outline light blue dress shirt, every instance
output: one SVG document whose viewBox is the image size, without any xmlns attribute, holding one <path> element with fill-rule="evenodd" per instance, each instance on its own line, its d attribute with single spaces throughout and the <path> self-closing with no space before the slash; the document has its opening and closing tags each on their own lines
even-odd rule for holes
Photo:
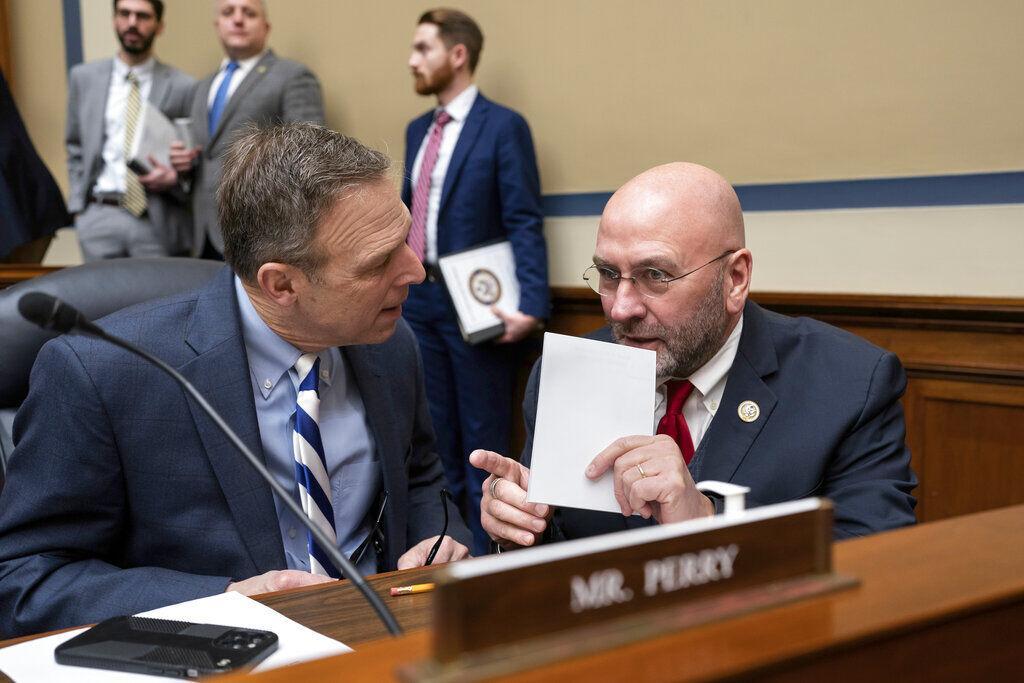
<svg viewBox="0 0 1024 683">
<path fill-rule="evenodd" d="M 320 405 L 319 426 L 324 446 L 339 548 L 348 558 L 372 530 L 381 484 L 381 473 L 374 442 L 366 418 L 365 409 L 351 370 L 337 346 L 320 352 Z M 247 354 L 260 435 L 265 461 L 275 479 L 299 501 L 292 448 L 295 409 L 299 379 L 294 366 L 302 352 L 270 329 L 256 311 L 237 276 L 235 287 L 241 318 L 243 338 Z M 306 529 L 274 495 L 288 568 L 309 571 Z M 357 568 L 364 574 L 377 572 L 376 555 L 371 544 Z"/>
</svg>

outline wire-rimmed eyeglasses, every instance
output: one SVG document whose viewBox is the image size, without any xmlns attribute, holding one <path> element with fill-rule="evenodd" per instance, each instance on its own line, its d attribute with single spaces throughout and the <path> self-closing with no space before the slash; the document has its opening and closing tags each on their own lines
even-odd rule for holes
<svg viewBox="0 0 1024 683">
<path fill-rule="evenodd" d="M 625 276 L 614 269 L 604 265 L 593 264 L 583 272 L 583 278 L 593 290 L 601 296 L 612 296 L 616 294 L 620 281 L 625 280 L 631 281 L 633 285 L 641 295 L 650 298 L 656 298 L 665 294 L 668 290 L 671 283 L 686 277 L 723 258 L 736 252 L 736 249 L 730 249 L 696 268 L 680 275 L 674 276 L 662 269 L 651 267 L 642 268 L 639 275 Z"/>
</svg>

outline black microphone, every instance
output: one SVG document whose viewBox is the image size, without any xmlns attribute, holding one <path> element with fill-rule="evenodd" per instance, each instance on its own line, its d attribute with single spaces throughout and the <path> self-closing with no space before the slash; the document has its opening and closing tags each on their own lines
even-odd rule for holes
<svg viewBox="0 0 1024 683">
<path fill-rule="evenodd" d="M 336 566 L 360 591 L 384 624 L 391 635 L 401 635 L 402 631 L 394 616 L 357 570 L 320 528 L 314 525 L 288 492 L 278 483 L 260 460 L 252 452 L 192 384 L 179 373 L 163 361 L 127 341 L 108 333 L 93 323 L 75 308 L 48 294 L 40 292 L 27 292 L 18 301 L 18 312 L 27 320 L 45 329 L 63 333 L 75 330 L 95 336 L 137 355 L 157 366 L 178 383 L 203 410 L 266 482 L 278 497 L 311 533 Z"/>
<path fill-rule="evenodd" d="M 40 292 L 29 292 L 20 297 L 17 306 L 22 317 L 44 329 L 61 333 L 65 333 L 77 328 L 94 335 L 102 336 L 102 330 L 96 326 L 77 310 L 53 296 Z"/>
</svg>

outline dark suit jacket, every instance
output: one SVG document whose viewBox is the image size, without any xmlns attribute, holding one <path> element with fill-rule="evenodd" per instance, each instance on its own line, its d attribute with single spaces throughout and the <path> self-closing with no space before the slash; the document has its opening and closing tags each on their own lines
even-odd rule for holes
<svg viewBox="0 0 1024 683">
<path fill-rule="evenodd" d="M 9 636 L 86 623 L 224 591 L 228 582 L 287 567 L 272 491 L 212 423 L 164 373 L 116 347 L 90 338 L 64 335 L 45 344 L 33 368 L 29 394 L 15 421 L 15 448 L 0 501 L 0 632 Z M 402 323 L 393 337 L 383 344 L 342 348 L 358 384 L 376 445 L 388 499 L 386 518 L 386 549 L 381 568 L 394 569 L 399 555 L 415 543 L 439 533 L 444 522 L 438 494 L 444 480 L 434 443 L 414 338 Z M 200 290 L 127 309 L 101 321 L 103 328 L 138 344 L 180 371 L 211 402 L 254 453 L 262 454 L 250 377 L 230 269 L 226 269 Z M 449 534 L 468 545 L 469 534 L 453 508 Z"/>
<path fill-rule="evenodd" d="M 113 59 L 105 59 L 74 66 L 70 73 L 67 118 L 65 136 L 69 177 L 68 209 L 75 214 L 82 212 L 88 203 L 90 193 L 103 167 L 103 147 L 105 139 L 105 113 L 112 75 Z M 182 181 L 179 185 L 163 192 L 147 192 L 148 219 L 161 230 L 170 254 L 188 253 L 192 238 L 192 221 Z M 195 85 L 192 77 L 168 65 L 155 61 L 152 82 L 147 100 L 170 119 L 188 116 Z"/>
<path fill-rule="evenodd" d="M 494 240 L 508 239 L 512 245 L 521 292 L 520 311 L 541 318 L 547 318 L 549 311 L 546 247 L 543 232 L 543 215 L 540 203 L 540 184 L 532 138 L 526 120 L 514 111 L 490 101 L 478 93 L 461 131 L 445 176 L 438 218 L 437 254 L 443 255 Z M 409 123 L 406 133 L 405 175 L 402 192 L 403 201 L 411 207 L 411 175 L 416 156 L 435 114 L 432 110 Z M 406 307 L 411 310 L 431 303 L 420 301 L 421 288 L 412 287 Z"/>
<path fill-rule="evenodd" d="M 192 197 L 194 228 L 191 253 L 196 256 L 202 252 L 207 233 L 214 247 L 223 253 L 223 242 L 217 214 L 216 193 L 221 175 L 222 156 L 236 135 L 251 123 L 261 126 L 285 122 L 307 121 L 319 124 L 324 124 L 324 110 L 320 86 L 314 74 L 302 64 L 275 56 L 269 49 L 237 87 L 223 110 L 216 129 L 211 136 L 208 130 L 208 102 L 211 85 L 218 72 L 214 72 L 198 83 L 192 103 L 191 113 L 194 144 L 203 148 L 195 169 Z"/>
<path fill-rule="evenodd" d="M 903 370 L 896 356 L 842 330 L 805 318 L 792 318 L 769 312 L 748 300 L 738 351 L 728 378 L 722 402 L 690 465 L 694 481 L 717 480 L 748 486 L 747 508 L 814 496 L 828 497 L 834 504 L 834 537 L 859 536 L 915 523 L 915 500 L 910 493 L 916 484 L 905 439 L 905 427 L 900 398 L 907 384 Z M 555 516 L 556 532 L 570 539 L 650 524 L 640 517 L 563 508 Z M 524 401 L 527 441 L 522 460 L 529 467 L 539 379 L 539 362 L 532 373 Z M 740 420 L 736 409 L 746 399 L 759 405 L 761 416 L 750 424 Z M 612 341 L 607 328 L 594 337 Z"/>
<path fill-rule="evenodd" d="M 51 235 L 58 229 L 71 223 L 58 186 L 38 155 L 28 135 L 2 73 L 0 73 L 0 261 L 17 247 L 39 238 Z"/>
</svg>

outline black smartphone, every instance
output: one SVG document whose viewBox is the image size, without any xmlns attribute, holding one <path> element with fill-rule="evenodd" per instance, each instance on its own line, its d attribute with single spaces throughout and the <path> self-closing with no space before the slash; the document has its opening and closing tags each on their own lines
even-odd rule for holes
<svg viewBox="0 0 1024 683">
<path fill-rule="evenodd" d="M 123 616 L 106 620 L 55 648 L 55 660 L 61 664 L 191 679 L 255 666 L 277 648 L 278 638 L 275 632 L 141 617 Z"/>
</svg>

